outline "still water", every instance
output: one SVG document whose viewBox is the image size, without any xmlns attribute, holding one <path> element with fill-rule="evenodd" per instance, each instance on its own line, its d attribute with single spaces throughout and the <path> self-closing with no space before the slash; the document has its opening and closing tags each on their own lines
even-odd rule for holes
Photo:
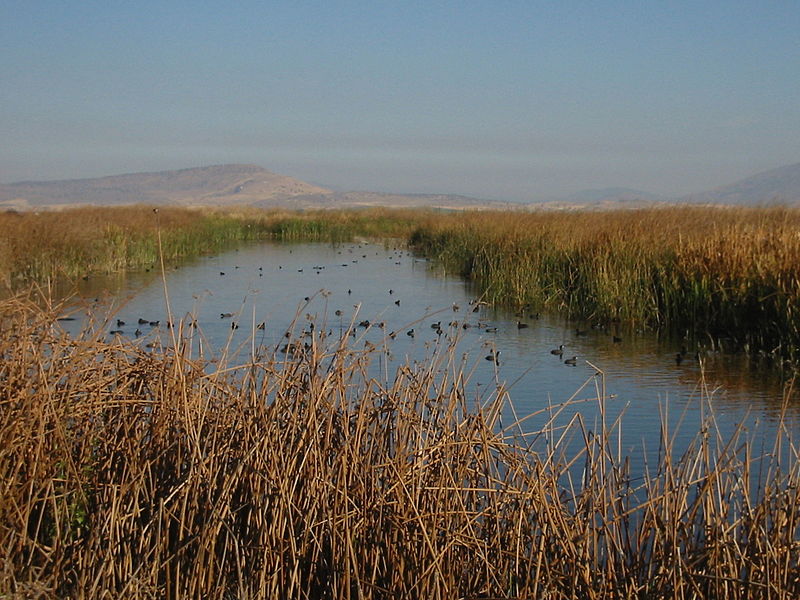
<svg viewBox="0 0 800 600">
<path fill-rule="evenodd" d="M 475 403 L 485 402 L 500 385 L 507 389 L 514 408 L 503 411 L 503 424 L 573 398 L 588 399 L 565 408 L 558 418 L 563 424 L 580 414 L 587 429 L 598 430 L 600 416 L 598 394 L 602 394 L 608 422 L 624 413 L 620 449 L 641 466 L 642 457 L 657 452 L 662 422 L 678 433 L 675 449 L 680 452 L 697 433 L 702 417 L 712 407 L 723 438 L 742 425 L 768 447 L 780 417 L 785 384 L 780 373 L 743 357 L 704 353 L 699 361 L 689 351 L 679 365 L 675 358 L 683 342 L 625 329 L 593 329 L 589 323 L 569 322 L 555 315 L 519 315 L 477 303 L 476 293 L 465 281 L 444 274 L 434 265 L 399 248 L 364 242 L 349 245 L 260 243 L 216 256 L 197 259 L 168 272 L 165 282 L 153 272 L 128 275 L 125 279 L 85 281 L 80 293 L 88 299 L 97 296 L 103 311 L 112 310 L 114 316 L 102 325 L 110 339 L 117 335 L 145 345 L 160 337 L 167 344 L 172 333 L 165 326 L 168 321 L 197 322 L 197 350 L 207 358 L 238 352 L 244 362 L 255 345 L 280 348 L 290 328 L 297 333 L 313 324 L 317 331 L 327 330 L 333 338 L 355 329 L 354 345 L 387 343 L 377 368 L 388 380 L 402 364 L 429 360 L 439 345 L 452 345 L 469 373 L 468 392 Z M 788 429 L 800 433 L 800 402 L 793 397 L 788 405 Z M 540 413 L 525 422 L 523 429 L 536 430 L 546 417 Z M 561 357 L 550 352 L 563 344 Z M 111 296 L 102 296 L 100 289 L 112 289 Z"/>
</svg>

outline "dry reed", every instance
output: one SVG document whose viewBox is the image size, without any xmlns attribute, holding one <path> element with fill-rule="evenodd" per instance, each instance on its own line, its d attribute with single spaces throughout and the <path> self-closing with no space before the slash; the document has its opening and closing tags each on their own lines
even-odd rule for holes
<svg viewBox="0 0 800 600">
<path fill-rule="evenodd" d="M 525 427 L 498 423 L 511 401 L 501 387 L 480 398 L 471 396 L 465 365 L 444 348 L 422 364 L 403 366 L 391 377 L 376 376 L 369 366 L 381 349 L 363 351 L 343 339 L 302 338 L 287 355 L 260 347 L 247 361 L 210 366 L 192 356 L 191 347 L 176 323 L 176 348 L 149 349 L 130 343 L 107 343 L 89 333 L 71 339 L 60 331 L 56 317 L 67 309 L 25 294 L 0 302 L 0 597 L 151 598 L 695 598 L 795 598 L 800 596 L 800 470 L 795 442 L 783 429 L 763 464 L 744 432 L 720 441 L 710 418 L 687 454 L 674 456 L 670 431 L 663 430 L 663 455 L 642 480 L 634 480 L 614 442 L 616 423 L 591 436 L 578 418 L 561 424 L 558 406 L 526 418 Z M 594 377 L 586 387 L 602 407 L 602 385 Z M 760 477 L 750 472 L 753 464 L 762 464 Z"/>
</svg>

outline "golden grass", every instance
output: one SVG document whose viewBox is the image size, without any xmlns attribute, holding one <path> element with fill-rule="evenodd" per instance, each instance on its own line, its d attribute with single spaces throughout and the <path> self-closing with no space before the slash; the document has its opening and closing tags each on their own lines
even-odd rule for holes
<svg viewBox="0 0 800 600">
<path fill-rule="evenodd" d="M 290 355 L 259 347 L 249 359 L 210 366 L 192 356 L 190 343 L 176 324 L 177 350 L 104 342 L 90 333 L 71 339 L 61 332 L 55 317 L 67 310 L 25 293 L 0 304 L 0 597 L 159 598 L 691 598 L 797 598 L 800 594 L 800 475 L 797 446 L 782 428 L 764 458 L 741 430 L 730 439 L 719 439 L 710 418 L 687 454 L 674 456 L 670 431 L 662 430 L 663 458 L 641 479 L 632 479 L 626 458 L 616 451 L 617 422 L 591 435 L 577 418 L 563 424 L 557 406 L 527 418 L 526 424 L 499 426 L 498 416 L 512 405 L 502 387 L 478 399 L 472 395 L 465 365 L 444 348 L 422 364 L 401 366 L 391 377 L 373 376 L 369 365 L 381 352 L 357 349 L 346 333 L 341 341 L 318 336 L 295 341 L 302 350 Z M 594 376 L 580 393 L 603 406 L 602 383 Z"/>
<path fill-rule="evenodd" d="M 9 288 L 25 287 L 31 282 L 43 282 L 64 279 L 73 281 L 96 274 L 150 268 L 158 264 L 161 255 L 169 264 L 186 257 L 218 252 L 231 247 L 233 243 L 251 240 L 270 239 L 289 241 L 349 241 L 356 235 L 379 237 L 407 237 L 414 226 L 423 220 L 424 211 L 392 211 L 384 209 L 371 209 L 355 211 L 310 211 L 303 213 L 280 210 L 262 210 L 245 207 L 191 209 L 175 207 L 159 207 L 156 213 L 150 206 L 126 206 L 122 207 L 86 207 L 54 212 L 0 212 L 0 282 Z M 161 251 L 157 238 L 161 234 Z"/>
<path fill-rule="evenodd" d="M 605 323 L 618 320 L 632 326 L 669 327 L 729 341 L 733 347 L 763 350 L 796 360 L 800 339 L 800 210 L 779 207 L 765 208 L 673 207 L 595 212 L 475 213 L 444 215 L 418 228 L 410 239 L 418 251 L 437 258 L 452 271 L 476 281 L 483 289 L 486 300 L 516 307 L 530 306 L 532 310 L 558 309 L 574 317 Z"/>
</svg>

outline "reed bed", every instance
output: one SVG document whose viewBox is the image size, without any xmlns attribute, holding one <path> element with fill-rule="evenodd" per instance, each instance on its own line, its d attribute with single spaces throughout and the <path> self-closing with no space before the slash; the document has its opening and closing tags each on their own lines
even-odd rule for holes
<svg viewBox="0 0 800 600">
<path fill-rule="evenodd" d="M 225 209 L 136 206 L 119 207 L 86 207 L 53 212 L 0 212 L 0 282 L 11 288 L 25 287 L 28 283 L 62 279 L 74 281 L 98 273 L 110 273 L 151 268 L 157 265 L 162 255 L 167 265 L 188 257 L 218 252 L 232 247 L 235 243 L 263 239 L 287 241 L 312 241 L 343 242 L 352 240 L 356 236 L 406 238 L 414 226 L 424 221 L 425 212 L 378 209 L 351 211 L 311 211 L 303 213 L 283 210 L 261 210 L 248 207 L 230 207 Z"/>
<path fill-rule="evenodd" d="M 420 226 L 410 237 L 416 251 L 438 259 L 448 270 L 477 281 L 487 301 L 535 311 L 540 309 L 561 310 L 570 317 L 590 320 L 599 324 L 620 323 L 633 327 L 669 328 L 725 343 L 731 348 L 759 351 L 797 361 L 800 348 L 800 211 L 781 207 L 763 208 L 676 207 L 592 212 L 478 213 L 443 215 Z"/>
<path fill-rule="evenodd" d="M 591 434 L 578 417 L 563 423 L 558 405 L 510 424 L 511 401 L 501 384 L 479 396 L 470 389 L 468 364 L 444 347 L 421 363 L 407 364 L 392 374 L 370 366 L 382 356 L 382 348 L 365 349 L 347 333 L 339 340 L 317 334 L 289 341 L 291 352 L 253 346 L 245 359 L 217 356 L 213 365 L 196 357 L 180 323 L 165 338 L 163 347 L 104 341 L 96 334 L 66 337 L 56 319 L 70 307 L 22 293 L 0 303 L 0 597 L 149 598 L 663 598 L 796 598 L 800 596 L 800 474 L 796 441 L 783 429 L 763 456 L 743 431 L 721 440 L 710 417 L 689 452 L 675 457 L 667 427 L 661 431 L 663 451 L 641 479 L 630 474 L 627 459 L 616 450 L 617 421 Z M 600 374 L 568 402 L 606 403 Z"/>
</svg>

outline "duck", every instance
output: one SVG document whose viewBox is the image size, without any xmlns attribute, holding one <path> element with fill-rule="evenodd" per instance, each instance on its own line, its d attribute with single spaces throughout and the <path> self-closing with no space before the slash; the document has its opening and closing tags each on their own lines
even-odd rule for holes
<svg viewBox="0 0 800 600">
<path fill-rule="evenodd" d="M 573 356 L 570 358 L 566 359 L 563 361 L 565 365 L 569 365 L 573 366 L 577 365 L 577 356 Z"/>
<path fill-rule="evenodd" d="M 416 337 L 415 336 L 415 331 L 414 329 L 410 329 L 410 330 L 406 332 L 406 335 L 412 338 Z"/>
<path fill-rule="evenodd" d="M 553 349 L 549 352 L 553 355 L 561 356 L 563 355 L 564 345 L 560 344 L 558 348 Z"/>
<path fill-rule="evenodd" d="M 499 364 L 499 357 L 501 353 L 500 351 L 496 351 L 492 350 L 485 358 L 485 360 L 494 362 L 495 364 Z"/>
<path fill-rule="evenodd" d="M 529 326 L 528 324 L 520 321 L 517 321 L 517 328 L 519 329 L 528 328 Z"/>
</svg>

